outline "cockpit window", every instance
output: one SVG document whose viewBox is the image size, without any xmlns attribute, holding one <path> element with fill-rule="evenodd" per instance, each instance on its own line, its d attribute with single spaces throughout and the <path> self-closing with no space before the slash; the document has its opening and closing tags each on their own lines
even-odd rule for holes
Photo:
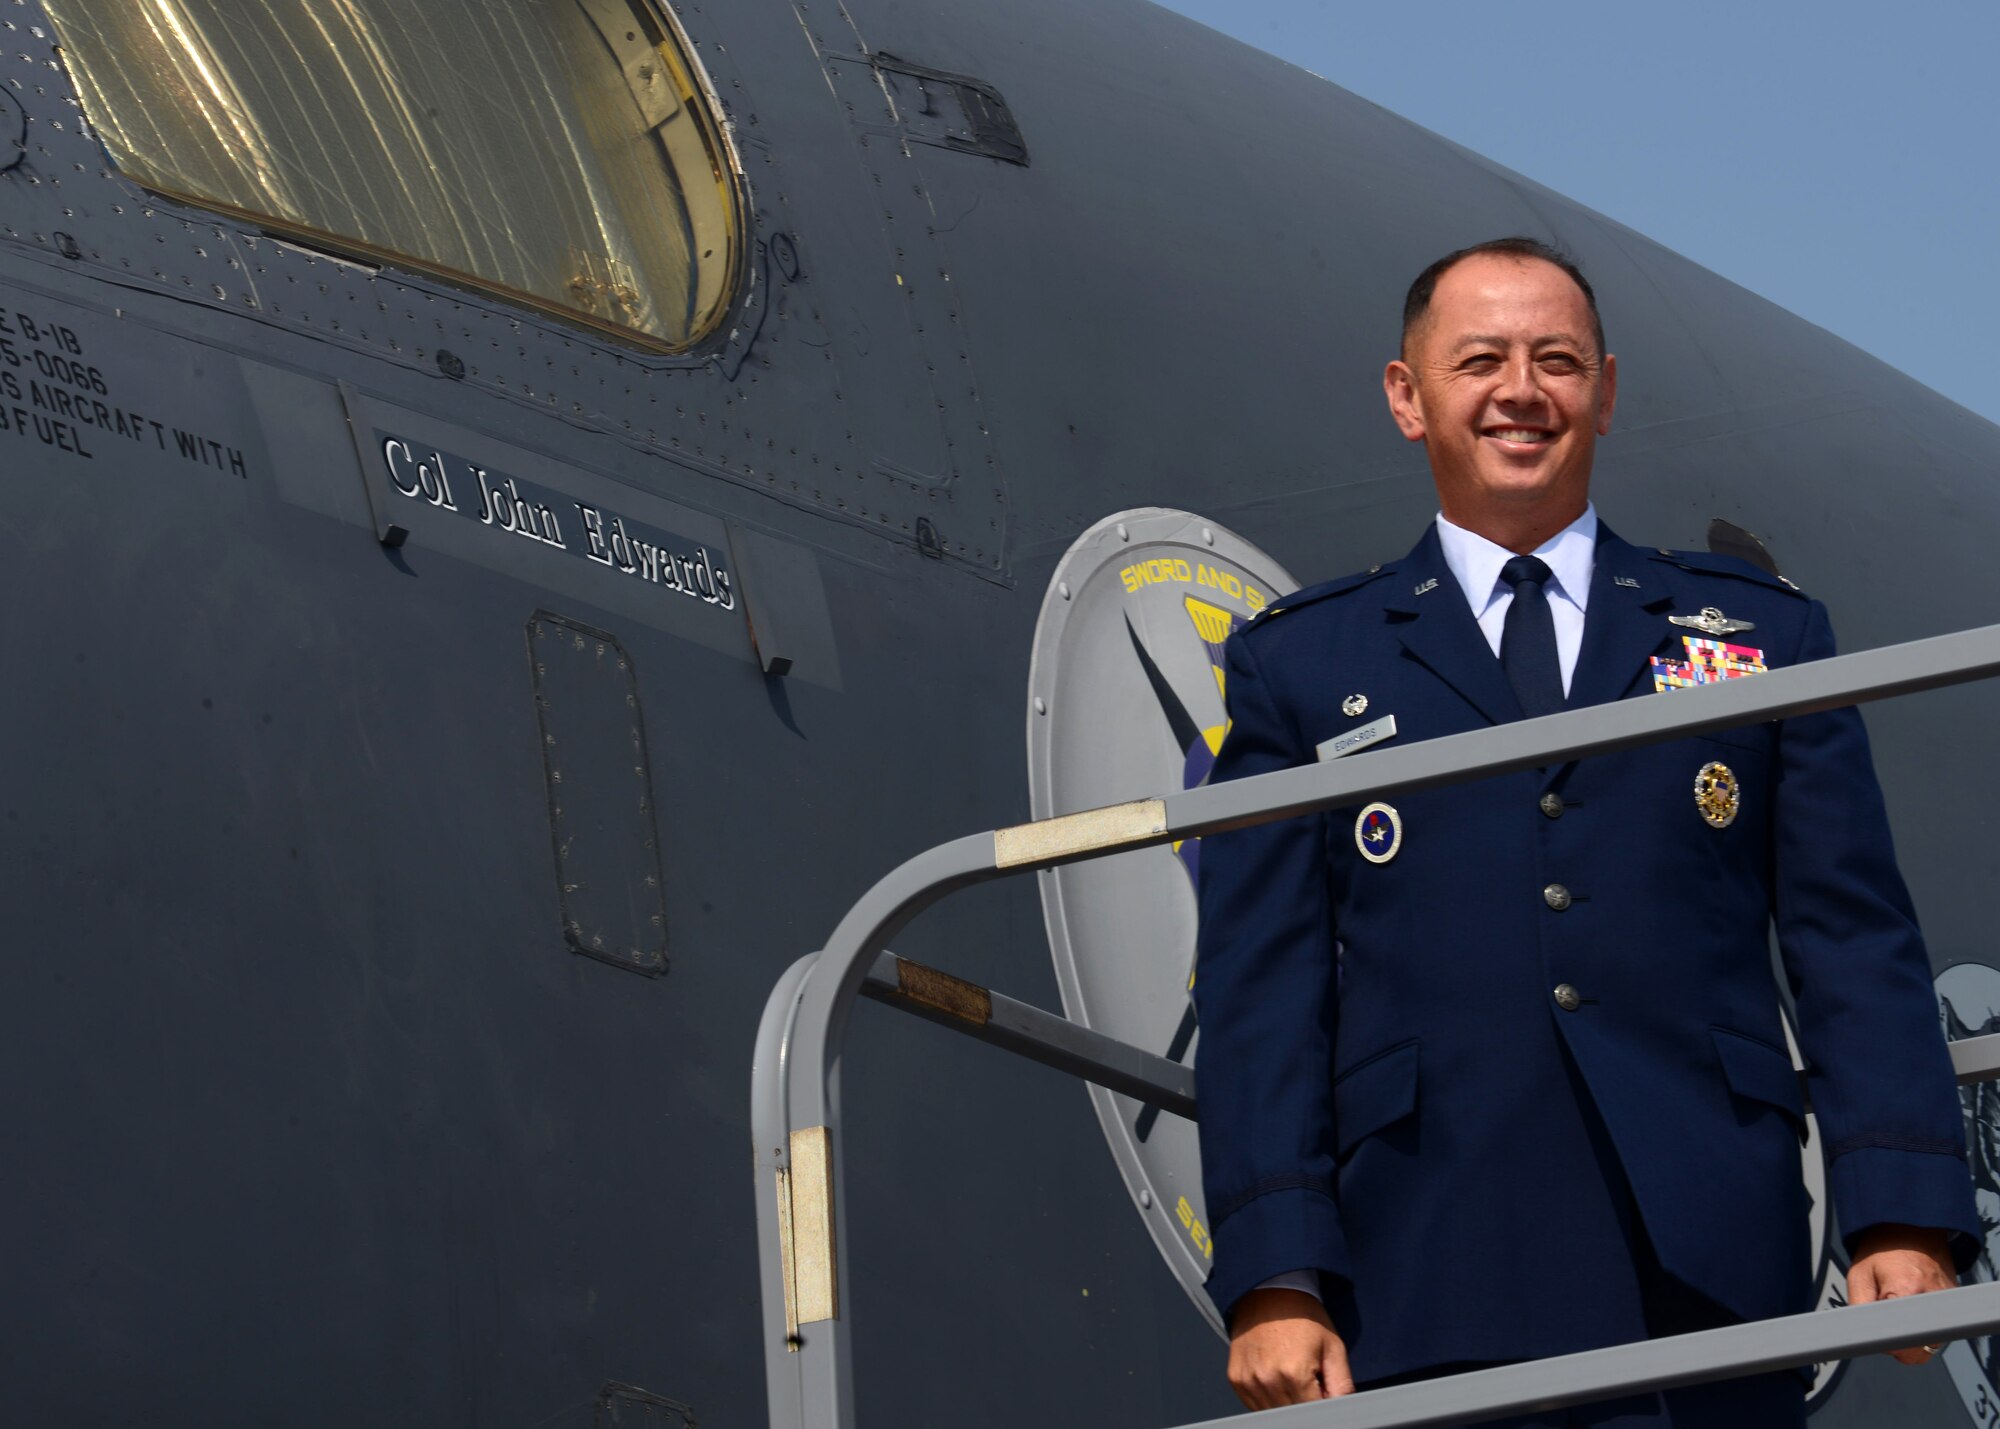
<svg viewBox="0 0 2000 1429">
<path fill-rule="evenodd" d="M 676 351 L 698 344 L 720 321 L 738 282 L 743 238 L 736 168 L 672 17 L 647 0 L 123 0 L 45 0 L 85 110 L 120 170 L 144 187 L 345 252 L 403 263 Z"/>
</svg>

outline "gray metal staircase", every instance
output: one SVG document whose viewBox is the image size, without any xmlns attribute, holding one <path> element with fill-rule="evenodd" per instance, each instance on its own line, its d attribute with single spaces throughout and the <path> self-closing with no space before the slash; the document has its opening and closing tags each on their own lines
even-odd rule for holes
<svg viewBox="0 0 2000 1429">
<path fill-rule="evenodd" d="M 1659 699 L 1615 702 L 1324 763 L 964 837 L 917 855 L 877 883 L 847 912 L 823 951 L 799 959 L 773 988 L 759 1030 L 752 1070 L 752 1114 L 767 1385 L 773 1429 L 852 1429 L 854 1413 L 851 1325 L 842 1284 L 856 1274 L 846 1250 L 838 1076 L 848 1017 L 857 996 L 867 997 L 1184 1117 L 1197 1117 L 1193 1070 L 948 974 L 893 956 L 886 945 L 920 913 L 954 892 L 978 883 L 1293 816 L 1728 728 L 1979 680 L 2000 674 L 2000 625 L 1785 668 Z M 1333 1429 L 1404 1429 L 1451 1424 L 2000 1331 L 2000 1282 L 1883 1303 L 1772 1320 L 1470 1373 L 1266 1413 L 1260 1424 Z M 2000 1035 L 1958 1041 L 1951 1048 L 1961 1084 L 2000 1078 Z M 1237 1415 L 1199 1429 L 1244 1421 Z"/>
</svg>

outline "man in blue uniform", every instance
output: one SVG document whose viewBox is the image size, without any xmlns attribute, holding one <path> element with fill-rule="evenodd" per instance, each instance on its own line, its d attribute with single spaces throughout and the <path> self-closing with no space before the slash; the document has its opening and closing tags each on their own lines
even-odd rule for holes
<svg viewBox="0 0 2000 1429">
<path fill-rule="evenodd" d="M 1232 1327 L 1231 1382 L 1256 1409 L 1485 1364 L 1523 1360 L 1810 1309 L 1802 1102 L 1786 1043 L 1766 939 L 1775 919 L 1858 1302 L 1945 1288 L 1978 1237 L 1953 1078 L 1935 1015 L 1928 959 L 1898 872 L 1861 721 L 1852 709 L 1734 730 L 1212 837 L 1203 844 L 1198 998 L 1204 1178 L 1215 1247 L 1209 1290 Z M 1426 446 L 1441 513 L 1407 558 L 1279 601 L 1231 640 L 1226 658 L 1230 726 L 1213 779 L 1297 766 L 1350 733 L 1408 743 L 1558 710 L 1758 673 L 1833 653 L 1825 609 L 1780 579 L 1730 557 L 1634 548 L 1611 534 L 1588 501 L 1595 440 L 1610 430 L 1618 377 L 1587 282 L 1567 259 L 1535 241 L 1509 238 L 1441 258 L 1410 289 L 1401 357 L 1384 374 L 1390 409 L 1404 436 Z M 1803 1421 L 1801 1379 L 1784 1373 L 1508 1423 L 1767 1429 Z"/>
</svg>

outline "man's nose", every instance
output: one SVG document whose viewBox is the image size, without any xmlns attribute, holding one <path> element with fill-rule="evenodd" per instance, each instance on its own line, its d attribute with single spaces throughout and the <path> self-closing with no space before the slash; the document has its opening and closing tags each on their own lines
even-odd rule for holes
<svg viewBox="0 0 2000 1429">
<path fill-rule="evenodd" d="M 1519 354 L 1509 358 L 1503 365 L 1494 395 L 1499 400 L 1515 404 L 1531 404 L 1542 398 L 1538 369 L 1529 354 Z"/>
</svg>

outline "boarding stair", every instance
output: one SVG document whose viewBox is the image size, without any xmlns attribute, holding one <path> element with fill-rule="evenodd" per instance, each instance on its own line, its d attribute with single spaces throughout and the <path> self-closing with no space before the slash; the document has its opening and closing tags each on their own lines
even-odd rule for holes
<svg viewBox="0 0 2000 1429">
<path fill-rule="evenodd" d="M 1198 1118 L 1193 1069 L 889 951 L 887 945 L 925 909 L 969 886 L 1230 829 L 1739 726 L 1971 682 L 2000 674 L 2000 624 L 1828 659 L 1654 700 L 1614 702 L 1231 782 L 966 836 L 918 854 L 880 880 L 845 915 L 824 948 L 793 963 L 769 994 L 751 1068 L 765 1374 L 773 1429 L 854 1429 L 852 1311 L 847 1290 L 857 1274 L 847 1246 L 838 1070 L 853 1001 L 863 996 L 1182 1117 Z M 1798 1315 L 1444 1377 L 1267 1412 L 1272 1429 L 1416 1429 L 1462 1423 L 2000 1332 L 2000 1281 L 1825 1313 Z M 2000 1079 L 2000 1034 L 1950 1044 L 1959 1084 Z M 1248 1422 L 1240 1415 L 1182 1427 L 1215 1429 Z"/>
</svg>

